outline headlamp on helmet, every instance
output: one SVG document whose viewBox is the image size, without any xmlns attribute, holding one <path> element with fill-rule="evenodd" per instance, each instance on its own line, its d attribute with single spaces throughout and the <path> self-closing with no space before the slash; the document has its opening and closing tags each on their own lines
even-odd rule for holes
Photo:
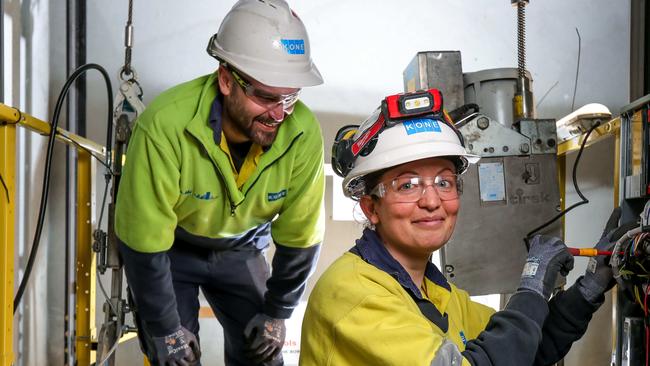
<svg viewBox="0 0 650 366">
<path fill-rule="evenodd" d="M 435 89 L 430 89 L 425 91 L 419 91 L 408 93 L 397 94 L 386 97 L 381 104 L 381 108 L 388 127 L 391 127 L 396 124 L 405 119 L 409 119 L 418 116 L 424 116 L 429 115 L 432 117 L 440 118 L 442 114 L 442 96 L 439 90 Z"/>
<path fill-rule="evenodd" d="M 449 124 L 453 128 L 443 113 L 443 102 L 441 93 L 436 88 L 408 93 L 402 93 L 388 96 L 382 100 L 381 105 L 373 114 L 360 125 L 348 125 L 341 128 L 337 133 L 332 149 L 332 166 L 337 175 L 344 177 L 353 169 L 355 160 L 359 156 L 366 156 L 372 151 L 377 142 L 377 138 L 380 132 L 406 120 L 411 120 L 417 117 L 439 120 Z M 462 144 L 462 136 L 458 134 L 460 139 Z"/>
</svg>

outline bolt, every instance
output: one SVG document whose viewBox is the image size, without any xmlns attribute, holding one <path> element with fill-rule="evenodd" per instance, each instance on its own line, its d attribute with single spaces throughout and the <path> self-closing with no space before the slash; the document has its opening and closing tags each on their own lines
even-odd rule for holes
<svg viewBox="0 0 650 366">
<path fill-rule="evenodd" d="M 554 147 L 556 143 L 557 142 L 553 139 L 551 138 L 547 140 L 547 143 L 549 147 Z"/>
<path fill-rule="evenodd" d="M 494 147 L 490 147 L 489 149 L 489 153 L 494 153 L 495 150 Z"/>
<path fill-rule="evenodd" d="M 509 147 L 507 146 L 503 146 L 502 149 L 503 152 L 507 152 L 509 151 Z"/>
<path fill-rule="evenodd" d="M 485 117 L 480 117 L 477 121 L 477 125 L 480 129 L 484 130 L 489 127 L 489 119 Z"/>
<path fill-rule="evenodd" d="M 448 273 L 452 273 L 454 270 L 455 269 L 453 265 L 445 265 L 445 271 Z"/>
<path fill-rule="evenodd" d="M 520 151 L 523 153 L 528 153 L 530 149 L 530 148 L 529 144 L 525 143 L 524 143 L 520 145 Z"/>
</svg>

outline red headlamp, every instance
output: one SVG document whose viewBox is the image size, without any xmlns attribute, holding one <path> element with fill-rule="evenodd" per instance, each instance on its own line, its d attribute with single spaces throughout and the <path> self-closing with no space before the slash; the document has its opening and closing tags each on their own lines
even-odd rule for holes
<svg viewBox="0 0 650 366">
<path fill-rule="evenodd" d="M 425 91 L 420 91 L 409 93 L 405 93 L 388 96 L 382 101 L 382 111 L 386 120 L 386 125 L 389 127 L 397 123 L 398 120 L 423 115 L 440 115 L 442 112 L 442 95 L 438 89 L 430 89 Z"/>
<path fill-rule="evenodd" d="M 446 121 L 443 111 L 443 104 L 442 95 L 438 89 L 425 90 L 388 96 L 381 102 L 381 112 L 377 111 L 371 118 L 376 117 L 369 126 L 364 123 L 364 130 L 356 139 L 352 139 L 353 133 L 358 126 L 344 126 L 338 133 L 333 145 L 332 162 L 335 172 L 341 176 L 346 176 L 351 169 L 358 155 L 372 151 L 378 135 L 384 128 L 393 126 L 406 119 L 412 119 L 416 117 L 436 119 Z M 458 137 L 462 140 L 462 135 Z"/>
</svg>

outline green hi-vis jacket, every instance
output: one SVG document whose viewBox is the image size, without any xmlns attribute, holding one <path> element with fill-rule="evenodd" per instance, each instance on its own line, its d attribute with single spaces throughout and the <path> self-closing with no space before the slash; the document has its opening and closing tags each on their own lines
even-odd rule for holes
<svg viewBox="0 0 650 366">
<path fill-rule="evenodd" d="M 194 235 L 210 238 L 225 238 L 236 237 L 277 217 L 272 224 L 272 237 L 276 243 L 295 248 L 309 247 L 322 241 L 324 223 L 321 209 L 324 186 L 322 135 L 316 117 L 299 101 L 293 113 L 282 123 L 272 147 L 259 158 L 258 167 L 239 191 L 233 176 L 229 158 L 213 141 L 213 132 L 208 123 L 210 108 L 217 92 L 214 74 L 175 87 L 158 97 L 138 120 L 129 144 L 127 158 L 120 186 L 116 218 L 116 230 L 118 237 L 132 249 L 143 252 L 157 252 L 169 249 L 174 241 L 174 232 L 177 226 Z"/>
<path fill-rule="evenodd" d="M 139 306 L 147 304 L 153 326 L 161 332 L 178 324 L 175 307 L 162 309 L 156 302 L 175 301 L 171 292 L 168 297 L 150 294 L 155 300 L 140 295 L 131 282 L 142 282 L 142 292 L 155 285 L 167 285 L 171 289 L 171 283 L 153 283 L 155 275 L 165 275 L 165 261 L 145 255 L 157 256 L 168 250 L 176 239 L 217 250 L 265 249 L 272 239 L 276 246 L 273 275 L 267 284 L 270 290 L 266 297 L 265 312 L 274 317 L 288 317 L 299 298 L 323 237 L 324 227 L 323 195 L 324 191 L 323 142 L 319 124 L 312 112 L 301 102 L 297 103 L 293 113 L 286 118 L 279 128 L 276 139 L 270 147 L 256 158 L 256 168 L 240 189 L 237 185 L 228 155 L 214 142 L 214 132 L 208 121 L 212 104 L 217 94 L 216 73 L 177 86 L 163 93 L 153 101 L 138 119 L 129 142 L 126 161 L 118 193 L 115 230 L 118 237 L 129 250 L 123 253 L 127 275 Z M 300 274 L 290 272 L 284 262 L 290 262 L 293 270 L 300 269 Z"/>
</svg>

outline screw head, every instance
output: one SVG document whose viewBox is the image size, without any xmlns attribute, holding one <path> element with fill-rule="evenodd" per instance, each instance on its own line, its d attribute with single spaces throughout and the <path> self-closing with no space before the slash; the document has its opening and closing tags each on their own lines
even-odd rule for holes
<svg viewBox="0 0 650 366">
<path fill-rule="evenodd" d="M 484 130 L 489 127 L 489 119 L 485 117 L 480 117 L 477 121 L 477 125 L 480 129 Z"/>
</svg>

